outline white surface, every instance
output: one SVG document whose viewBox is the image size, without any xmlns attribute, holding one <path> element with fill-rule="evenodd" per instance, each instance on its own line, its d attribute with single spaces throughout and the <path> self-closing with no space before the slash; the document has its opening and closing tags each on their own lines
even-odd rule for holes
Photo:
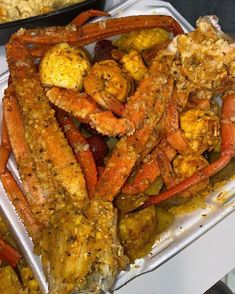
<svg viewBox="0 0 235 294">
<path fill-rule="evenodd" d="M 235 269 L 232 271 L 225 277 L 226 283 L 233 293 L 235 293 Z"/>
<path fill-rule="evenodd" d="M 203 293 L 231 270 L 235 267 L 235 211 L 213 228 L 171 259 L 154 271 L 135 279 L 122 288 L 115 292 L 115 294 L 127 294 L 131 293 L 140 294 L 201 294 Z"/>
</svg>

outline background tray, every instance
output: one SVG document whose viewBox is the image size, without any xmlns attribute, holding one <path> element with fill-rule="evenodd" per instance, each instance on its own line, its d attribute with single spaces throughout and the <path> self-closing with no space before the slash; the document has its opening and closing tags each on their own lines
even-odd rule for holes
<svg viewBox="0 0 235 294">
<path fill-rule="evenodd" d="M 67 24 L 79 14 L 80 12 L 91 9 L 98 9 L 102 10 L 104 8 L 105 0 L 85 0 L 87 1 L 70 6 L 56 10 L 50 13 L 40 15 L 28 18 L 0 24 L 0 45 L 6 44 L 12 34 L 21 28 L 30 28 L 50 26 L 63 25 Z"/>
</svg>

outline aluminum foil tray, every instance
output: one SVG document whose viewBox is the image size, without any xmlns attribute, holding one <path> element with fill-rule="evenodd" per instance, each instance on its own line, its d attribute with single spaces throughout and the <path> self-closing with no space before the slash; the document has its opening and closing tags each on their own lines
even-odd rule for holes
<svg viewBox="0 0 235 294">
<path fill-rule="evenodd" d="M 166 231 L 160 235 L 153 248 L 151 253 L 144 258 L 137 260 L 135 264 L 130 266 L 128 270 L 120 273 L 117 278 L 112 290 L 118 289 L 134 278 L 153 270 L 158 267 L 191 243 L 235 210 L 234 196 L 235 192 L 235 180 L 230 180 L 227 184 L 208 195 L 204 206 L 192 212 L 177 217 L 173 225 Z M 10 201 L 8 199 L 1 184 L 0 185 L 0 209 L 2 214 L 8 223 L 11 230 L 25 258 L 32 269 L 36 279 L 39 281 L 43 293 L 47 293 L 47 283 L 42 268 L 40 258 L 33 253 L 33 244 Z M 171 15 L 178 21 L 186 32 L 190 31 L 194 28 L 167 2 L 146 0 L 144 1 L 131 0 L 124 1 L 112 8 L 109 12 L 111 16 L 118 17 L 131 15 L 154 14 Z M 7 85 L 8 73 L 6 70 L 6 65 L 5 58 L 0 58 L 0 97 L 3 97 L 4 90 Z M 14 176 L 19 179 L 18 173 L 13 158 L 11 158 L 8 165 Z M 2 115 L 2 111 L 0 114 L 0 122 Z M 97 22 L 100 18 L 95 20 Z"/>
</svg>

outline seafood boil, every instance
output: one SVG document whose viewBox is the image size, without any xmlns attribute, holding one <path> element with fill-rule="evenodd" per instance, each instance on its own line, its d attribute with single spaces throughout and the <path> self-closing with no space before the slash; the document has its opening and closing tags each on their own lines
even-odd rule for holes
<svg viewBox="0 0 235 294">
<path fill-rule="evenodd" d="M 6 47 L 6 52 L 10 75 L 3 101 L 2 139 L 0 149 L 0 176 L 2 184 L 34 242 L 37 254 L 41 255 L 44 270 L 48 280 L 50 293 L 95 293 L 106 292 L 112 285 L 117 274 L 131 262 L 147 253 L 153 246 L 157 224 L 155 206 L 172 197 L 190 198 L 209 186 L 209 178 L 227 166 L 234 156 L 235 130 L 234 120 L 235 110 L 234 80 L 235 76 L 235 48 L 228 37 L 219 30 L 214 17 L 203 17 L 198 20 L 196 29 L 192 32 L 185 34 L 180 26 L 172 17 L 155 15 L 135 16 L 113 19 L 82 25 L 95 11 L 81 14 L 69 26 L 27 30 L 22 29 L 13 35 Z M 12 152 L 22 181 L 20 187 L 8 169 L 7 163 Z M 83 47 L 96 41 L 94 59 Z M 214 152 L 220 154 L 216 160 L 210 162 L 209 155 Z M 222 98 L 222 108 L 213 100 L 219 94 Z M 121 34 L 112 42 L 104 39 Z"/>
<path fill-rule="evenodd" d="M 8 229 L 6 224 L 0 216 L 0 238 L 5 241 L 0 243 L 0 256 L 1 254 L 0 263 L 0 278 L 1 282 L 0 287 L 0 292 L 3 294 L 30 293 L 39 294 L 41 293 L 40 288 L 38 282 L 34 278 L 32 273 L 30 269 L 27 265 L 24 259 L 18 252 L 17 246 L 14 241 L 12 235 Z"/>
</svg>

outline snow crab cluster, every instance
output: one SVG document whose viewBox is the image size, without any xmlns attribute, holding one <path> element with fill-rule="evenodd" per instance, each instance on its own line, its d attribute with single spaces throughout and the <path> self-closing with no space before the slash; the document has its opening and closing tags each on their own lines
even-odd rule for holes
<svg viewBox="0 0 235 294">
<path fill-rule="evenodd" d="M 146 191 L 161 174 L 164 183 L 165 191 L 149 197 L 140 206 L 144 209 L 176 195 L 187 197 L 207 186 L 209 178 L 227 165 L 234 155 L 235 131 L 234 119 L 235 111 L 234 79 L 235 75 L 235 49 L 224 34 L 218 31 L 209 18 L 198 19 L 196 30 L 185 35 L 179 24 L 172 17 L 153 15 L 108 19 L 95 23 L 82 25 L 90 15 L 106 13 L 93 11 L 79 15 L 69 26 L 28 30 L 21 30 L 12 36 L 6 48 L 10 77 L 3 101 L 3 113 L 0 176 L 4 187 L 35 243 L 38 253 L 42 255 L 43 264 L 49 283 L 50 293 L 98 293 L 109 289 L 119 271 L 129 263 L 117 234 L 117 211 L 111 203 L 120 192 L 130 195 L 137 195 Z M 80 132 L 74 122 L 74 118 L 108 137 L 118 137 L 117 143 L 108 155 L 104 166 L 97 167 L 87 140 Z M 103 57 L 99 53 L 94 62 L 81 47 L 96 41 L 101 48 L 105 38 L 129 32 L 133 34 L 120 38 Z M 15 157 L 22 183 L 20 188 L 7 168 L 7 162 L 12 151 Z M 202 154 L 215 149 L 220 149 L 220 158 L 210 164 Z M 223 93 L 221 115 L 213 102 L 213 96 Z M 156 44 L 151 44 L 152 34 L 164 34 Z M 164 33 L 154 32 L 155 28 L 164 29 Z M 137 48 L 137 39 L 141 45 Z"/>
</svg>

